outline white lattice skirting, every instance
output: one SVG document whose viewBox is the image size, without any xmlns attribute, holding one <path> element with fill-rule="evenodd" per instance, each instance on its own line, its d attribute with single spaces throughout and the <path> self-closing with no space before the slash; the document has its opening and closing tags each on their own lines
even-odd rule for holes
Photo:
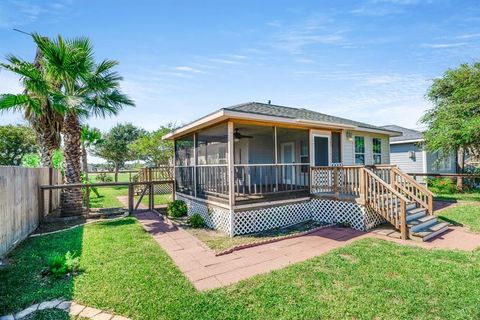
<svg viewBox="0 0 480 320">
<path fill-rule="evenodd" d="M 311 220 L 310 201 L 306 201 L 274 206 L 265 207 L 246 211 L 234 212 L 234 235 L 238 235 L 252 233 L 279 227 L 287 226 L 299 223 L 304 221 Z"/>
<path fill-rule="evenodd" d="M 239 235 L 253 233 L 275 228 L 287 226 L 310 220 L 331 223 L 342 223 L 354 229 L 362 231 L 367 231 L 376 226 L 386 222 L 383 218 L 370 209 L 360 204 L 350 202 L 313 198 L 311 199 L 286 204 L 266 206 L 249 209 L 236 210 L 233 215 L 233 235 Z M 232 216 L 229 209 L 199 201 L 194 200 L 177 194 L 176 198 L 186 202 L 188 209 L 188 216 L 196 213 L 200 214 L 204 219 L 206 224 L 211 228 L 230 234 L 231 225 L 230 220 Z"/>
<path fill-rule="evenodd" d="M 188 210 L 187 214 L 190 216 L 195 213 L 200 214 L 203 218 L 207 226 L 213 229 L 219 230 L 224 232 L 230 235 L 230 210 L 228 209 L 206 203 L 201 201 L 197 201 L 177 194 L 176 197 L 177 200 L 183 200 L 187 204 Z"/>
<path fill-rule="evenodd" d="M 324 199 L 312 198 L 310 202 L 311 206 L 312 218 L 313 220 L 331 223 L 340 223 L 345 224 L 354 229 L 362 231 L 366 231 L 376 226 L 385 222 L 385 221 L 382 217 L 363 205 L 351 202 L 330 200 Z"/>
</svg>

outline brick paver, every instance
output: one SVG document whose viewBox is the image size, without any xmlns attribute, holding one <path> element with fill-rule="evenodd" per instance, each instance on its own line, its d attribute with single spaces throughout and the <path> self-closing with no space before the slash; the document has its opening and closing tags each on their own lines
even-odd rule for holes
<svg viewBox="0 0 480 320">
<path fill-rule="evenodd" d="M 437 248 L 467 250 L 472 250 L 480 246 L 480 235 L 469 233 L 462 228 L 453 228 L 433 241 L 421 243 L 410 240 L 395 239 L 381 234 L 360 232 L 352 229 L 333 227 L 322 229 L 308 235 L 243 249 L 226 255 L 218 256 L 198 239 L 166 219 L 153 212 L 143 212 L 135 214 L 144 227 L 170 256 L 179 268 L 199 291 L 207 290 L 231 284 L 258 274 L 265 273 L 299 262 L 309 259 L 362 238 L 371 237 L 393 241 L 397 243 L 418 246 L 426 248 Z"/>
</svg>

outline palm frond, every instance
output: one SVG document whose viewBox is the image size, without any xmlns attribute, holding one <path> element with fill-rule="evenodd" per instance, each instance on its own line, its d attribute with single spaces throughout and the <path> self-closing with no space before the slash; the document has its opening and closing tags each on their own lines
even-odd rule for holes
<svg viewBox="0 0 480 320">
<path fill-rule="evenodd" d="M 27 109 L 29 113 L 41 114 L 41 102 L 37 99 L 35 99 L 25 94 L 2 94 L 0 97 L 0 111 L 21 111 Z"/>
</svg>

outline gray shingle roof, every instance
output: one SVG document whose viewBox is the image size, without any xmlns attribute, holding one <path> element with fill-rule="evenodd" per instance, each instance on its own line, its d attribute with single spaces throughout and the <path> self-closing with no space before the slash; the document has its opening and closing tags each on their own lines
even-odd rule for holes
<svg viewBox="0 0 480 320">
<path fill-rule="evenodd" d="M 389 130 L 402 132 L 402 136 L 392 137 L 390 139 L 391 142 L 397 142 L 411 140 L 423 139 L 423 135 L 422 132 L 416 130 L 410 129 L 395 125 L 387 125 L 381 127 Z"/>
<path fill-rule="evenodd" d="M 306 120 L 340 124 L 351 125 L 363 128 L 392 131 L 397 131 L 364 123 L 342 118 L 329 115 L 305 109 L 301 108 L 295 108 L 283 106 L 254 102 L 250 102 L 225 108 L 223 109 L 243 112 L 264 115 Z"/>
</svg>

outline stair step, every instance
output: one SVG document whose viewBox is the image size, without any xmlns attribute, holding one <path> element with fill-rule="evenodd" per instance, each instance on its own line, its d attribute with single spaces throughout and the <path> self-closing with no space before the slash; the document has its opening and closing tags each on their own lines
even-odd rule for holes
<svg viewBox="0 0 480 320">
<path fill-rule="evenodd" d="M 408 221 L 407 219 L 407 221 L 410 232 L 415 232 L 429 227 L 437 223 L 437 217 L 433 215 L 426 215 L 419 218 Z"/>
<path fill-rule="evenodd" d="M 421 218 L 422 217 L 426 215 L 426 209 L 424 208 L 414 208 L 416 209 L 411 209 L 407 210 L 407 222 L 409 222 L 415 219 Z"/>
<path fill-rule="evenodd" d="M 416 208 L 417 208 L 417 204 L 414 202 L 409 202 L 411 203 L 407 203 L 406 206 L 407 212 L 408 210 L 412 210 Z"/>
<path fill-rule="evenodd" d="M 438 222 L 438 220 L 436 224 L 420 230 L 416 232 L 412 232 L 410 233 L 411 237 L 412 240 L 425 241 L 426 241 L 443 233 L 449 229 L 449 223 L 445 222 Z"/>
</svg>

